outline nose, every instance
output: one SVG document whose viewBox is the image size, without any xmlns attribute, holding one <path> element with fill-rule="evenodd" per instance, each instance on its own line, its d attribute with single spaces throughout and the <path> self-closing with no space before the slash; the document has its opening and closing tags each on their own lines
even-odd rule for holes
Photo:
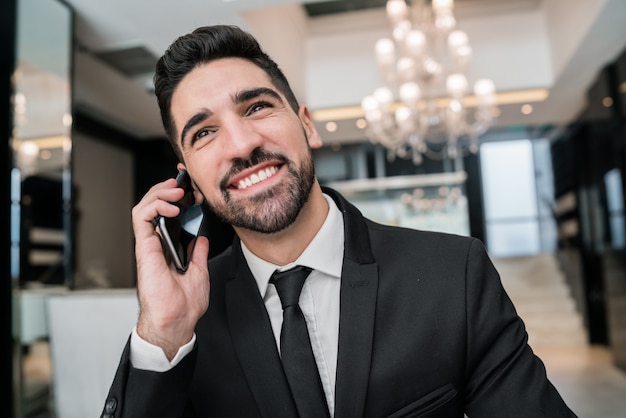
<svg viewBox="0 0 626 418">
<path fill-rule="evenodd" d="M 259 131 L 255 128 L 254 122 L 239 118 L 234 118 L 222 127 L 227 140 L 223 142 L 224 151 L 224 156 L 232 160 L 237 158 L 246 159 L 250 156 L 253 150 L 260 147 L 263 143 L 263 137 Z"/>
</svg>

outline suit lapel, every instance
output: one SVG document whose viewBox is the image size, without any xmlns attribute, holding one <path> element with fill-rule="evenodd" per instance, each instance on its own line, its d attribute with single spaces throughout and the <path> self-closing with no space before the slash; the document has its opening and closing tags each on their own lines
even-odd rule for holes
<svg viewBox="0 0 626 418">
<path fill-rule="evenodd" d="M 333 198 L 344 215 L 345 249 L 341 282 L 340 309 L 340 321 L 336 384 L 335 389 L 335 418 L 364 416 L 364 410 L 367 393 L 371 363 L 375 316 L 376 301 L 378 286 L 378 267 L 373 257 L 367 227 L 361 213 L 335 192 L 327 188 L 323 190 Z"/>
<path fill-rule="evenodd" d="M 297 414 L 282 367 L 268 315 L 254 279 L 242 254 L 239 240 L 235 239 L 233 247 L 234 259 L 233 273 L 226 284 L 225 294 L 227 315 L 234 347 L 251 390 L 263 417 L 292 416 L 297 416 Z"/>
<path fill-rule="evenodd" d="M 337 366 L 335 418 L 362 416 L 367 393 L 371 360 L 377 287 L 378 283 L 378 271 L 377 264 L 361 265 L 346 259 L 343 267 L 341 289 L 341 304 L 339 340 Z"/>
</svg>

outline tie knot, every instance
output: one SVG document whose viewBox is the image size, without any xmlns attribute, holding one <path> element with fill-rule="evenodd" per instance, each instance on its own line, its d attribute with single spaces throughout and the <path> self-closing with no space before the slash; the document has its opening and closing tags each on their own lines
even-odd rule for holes
<svg viewBox="0 0 626 418">
<path fill-rule="evenodd" d="M 283 309 L 298 304 L 300 294 L 305 281 L 312 269 L 304 266 L 297 266 L 285 271 L 275 271 L 270 279 L 270 283 L 274 284 L 277 290 L 281 303 Z"/>
</svg>

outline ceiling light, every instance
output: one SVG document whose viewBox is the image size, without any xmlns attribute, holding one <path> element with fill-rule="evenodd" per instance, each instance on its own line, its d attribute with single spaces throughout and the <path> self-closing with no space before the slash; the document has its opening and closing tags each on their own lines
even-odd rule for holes
<svg viewBox="0 0 626 418">
<path fill-rule="evenodd" d="M 521 111 L 524 115 L 528 115 L 532 113 L 533 111 L 533 106 L 529 104 L 526 104 L 521 107 Z"/>
<path fill-rule="evenodd" d="M 379 68 L 386 84 L 362 99 L 361 107 L 368 124 L 367 133 L 372 142 L 380 143 L 387 148 L 390 161 L 396 157 L 411 158 L 415 164 L 421 163 L 423 154 L 432 159 L 449 158 L 456 161 L 463 153 L 478 152 L 478 137 L 490 127 L 498 113 L 496 92 L 494 82 L 488 79 L 480 79 L 471 86 L 467 76 L 472 53 L 467 34 L 455 28 L 456 22 L 453 12 L 454 0 L 434 0 L 431 7 L 425 0 L 411 2 L 411 7 L 403 0 L 387 0 L 386 7 L 387 15 L 392 27 L 391 36 L 377 41 L 374 48 Z M 472 89 L 474 97 L 468 96 Z"/>
</svg>

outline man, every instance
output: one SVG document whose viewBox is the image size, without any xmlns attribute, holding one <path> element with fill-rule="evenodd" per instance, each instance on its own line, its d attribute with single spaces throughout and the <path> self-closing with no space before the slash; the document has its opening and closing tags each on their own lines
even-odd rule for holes
<svg viewBox="0 0 626 418">
<path fill-rule="evenodd" d="M 179 168 L 186 168 L 195 183 L 198 196 L 236 230 L 233 246 L 207 264 L 209 240 L 199 237 L 188 271 L 182 275 L 166 262 L 152 219 L 159 215 L 171 217 L 179 212 L 172 203 L 183 196 L 173 179 L 155 185 L 133 210 L 140 309 L 138 322 L 125 349 L 103 411 L 102 417 L 286 417 L 309 416 L 360 417 L 491 417 L 574 417 L 546 377 L 544 366 L 527 345 L 527 334 L 479 240 L 385 226 L 369 221 L 337 193 L 321 187 L 315 178 L 311 149 L 322 146 L 307 107 L 299 105 L 281 71 L 249 34 L 230 26 L 202 27 L 174 42 L 157 64 L 154 85 L 166 131 L 180 159 Z M 285 361 L 293 353 L 283 347 L 281 297 L 273 272 L 301 264 L 311 269 L 298 303 L 304 315 L 321 385 L 324 413 L 300 404 L 299 394 Z"/>
</svg>

